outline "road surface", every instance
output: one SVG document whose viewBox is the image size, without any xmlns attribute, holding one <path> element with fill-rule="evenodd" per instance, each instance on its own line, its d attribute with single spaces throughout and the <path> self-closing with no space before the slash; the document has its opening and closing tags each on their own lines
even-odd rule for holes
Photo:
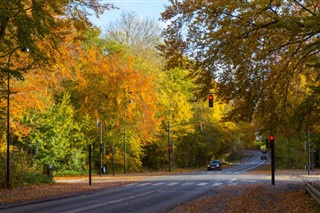
<svg viewBox="0 0 320 213">
<path fill-rule="evenodd" d="M 65 198 L 19 206 L 4 209 L 0 209 L 0 212 L 12 213 L 25 212 L 30 212 L 34 213 L 39 212 L 53 213 L 60 212 L 68 213 L 89 212 L 110 212 L 114 213 L 133 212 L 143 212 L 147 213 L 154 212 L 168 212 L 183 203 L 191 200 L 203 195 L 211 190 L 218 190 L 221 185 L 235 185 L 247 183 L 266 182 L 270 182 L 270 177 L 255 175 L 247 175 L 247 171 L 260 166 L 267 162 L 260 159 L 261 152 L 252 152 L 252 156 L 248 156 L 243 158 L 241 163 L 227 168 L 223 168 L 222 171 L 203 171 L 191 172 L 178 175 L 149 177 L 143 181 L 132 183 L 116 188 L 109 188 L 101 191 L 74 197 Z"/>
</svg>

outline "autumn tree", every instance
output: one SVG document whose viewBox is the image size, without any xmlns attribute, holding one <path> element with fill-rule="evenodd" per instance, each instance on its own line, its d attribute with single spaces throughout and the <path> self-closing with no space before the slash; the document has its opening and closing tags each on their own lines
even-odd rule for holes
<svg viewBox="0 0 320 213">
<path fill-rule="evenodd" d="M 297 105 L 309 106 L 299 113 L 301 119 L 295 123 L 303 122 L 305 127 L 307 122 L 318 120 L 318 109 L 315 105 L 318 101 L 319 74 L 316 68 L 319 66 L 319 41 L 318 37 L 319 25 L 319 1 L 256 1 L 240 1 L 228 0 L 226 1 L 170 1 L 171 4 L 162 15 L 162 20 L 169 23 L 165 33 L 165 40 L 168 53 L 177 52 L 194 59 L 216 77 L 219 87 L 218 93 L 224 100 L 233 102 L 233 109 L 229 114 L 230 119 L 251 121 L 254 117 L 263 119 L 266 129 L 276 129 L 279 124 L 289 122 L 289 118 L 295 114 Z M 168 58 L 175 55 L 166 54 Z M 294 97 L 302 100 L 296 101 Z"/>
<path fill-rule="evenodd" d="M 100 4 L 97 0 L 75 1 L 65 1 L 57 0 L 48 2 L 40 0 L 32 1 L 8 1 L 2 0 L 0 14 L 1 19 L 0 24 L 0 46 L 1 52 L 0 56 L 2 69 L 9 56 L 19 48 L 23 50 L 27 48 L 30 50 L 30 55 L 33 59 L 33 63 L 47 62 L 48 59 L 53 59 L 54 49 L 61 39 L 68 31 L 63 27 L 73 25 L 77 27 L 89 25 L 88 17 L 90 10 L 98 16 L 108 9 L 112 8 L 112 4 Z M 20 72 L 16 72 L 18 75 Z"/>
<path fill-rule="evenodd" d="M 68 26 L 74 26 L 77 28 L 85 28 L 90 25 L 88 18 L 90 11 L 98 16 L 108 9 L 113 8 L 112 4 L 100 4 L 97 0 L 73 1 L 63 1 L 59 0 L 49 1 L 38 0 L 30 1 L 25 0 L 19 1 L 14 1 L 0 0 L 0 68 L 1 86 L 6 92 L 8 78 L 22 80 L 27 72 L 32 68 L 40 68 L 45 69 L 58 55 L 57 48 L 59 44 L 67 34 L 71 33 Z M 3 105 L 1 111 L 5 110 Z"/>
<path fill-rule="evenodd" d="M 29 1 L 25 0 L 19 1 L 14 1 L 0 0 L 0 68 L 1 88 L 8 93 L 7 98 L 2 94 L 0 102 L 1 106 L 0 110 L 1 120 L 4 120 L 5 115 L 4 111 L 7 110 L 9 114 L 13 114 L 6 106 L 3 98 L 11 99 L 13 94 L 19 91 L 9 88 L 9 81 L 23 80 L 27 72 L 32 69 L 44 69 L 50 67 L 47 65 L 52 65 L 56 58 L 59 54 L 57 50 L 59 45 L 67 34 L 71 33 L 70 29 L 74 26 L 79 29 L 89 26 L 88 16 L 93 13 L 98 16 L 108 9 L 113 8 L 112 4 L 101 4 L 96 0 L 91 0 L 79 1 L 75 0 L 65 1 L 58 0 L 50 1 L 37 0 Z M 13 113 L 15 116 L 9 121 L 13 130 L 11 136 L 14 140 L 14 146 L 17 138 L 25 137 L 30 131 L 30 125 L 27 129 L 21 125 L 17 121 L 21 118 L 19 114 L 28 104 L 16 102 L 16 109 Z M 5 126 L 6 122 L 2 122 L 1 129 L 1 136 L 0 149 L 2 154 L 4 150 L 3 148 L 5 135 Z M 25 102 L 25 99 L 20 95 L 20 101 Z M 26 98 L 31 96 L 35 97 L 36 95 L 29 94 Z M 31 104 L 35 99 L 29 99 Z M 13 168 L 13 172 L 20 173 Z M 32 105 L 37 107 L 37 102 Z M 5 169 L 0 170 L 5 171 Z"/>
</svg>

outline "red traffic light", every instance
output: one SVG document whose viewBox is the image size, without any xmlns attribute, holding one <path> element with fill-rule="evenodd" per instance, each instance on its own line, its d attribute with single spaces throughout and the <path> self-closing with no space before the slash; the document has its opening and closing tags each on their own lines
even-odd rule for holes
<svg viewBox="0 0 320 213">
<path fill-rule="evenodd" d="M 209 94 L 208 98 L 209 100 L 209 107 L 213 107 L 213 102 L 214 98 L 212 94 Z"/>
<path fill-rule="evenodd" d="M 270 135 L 269 138 L 270 141 L 274 141 L 274 135 Z"/>
</svg>

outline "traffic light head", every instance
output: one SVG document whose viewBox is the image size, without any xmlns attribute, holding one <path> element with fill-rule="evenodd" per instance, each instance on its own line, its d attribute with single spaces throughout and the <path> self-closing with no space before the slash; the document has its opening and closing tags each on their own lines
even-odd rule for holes
<svg viewBox="0 0 320 213">
<path fill-rule="evenodd" d="M 270 135 L 269 138 L 270 142 L 273 142 L 274 140 L 274 135 Z"/>
<path fill-rule="evenodd" d="M 269 137 L 270 144 L 270 148 L 273 149 L 274 147 L 274 139 L 275 139 L 274 135 L 271 134 Z"/>
<path fill-rule="evenodd" d="M 209 107 L 213 107 L 213 103 L 214 99 L 212 94 L 209 94 L 208 98 L 209 102 Z"/>
<path fill-rule="evenodd" d="M 199 123 L 198 126 L 198 128 L 201 132 L 202 128 L 202 123 Z"/>
</svg>

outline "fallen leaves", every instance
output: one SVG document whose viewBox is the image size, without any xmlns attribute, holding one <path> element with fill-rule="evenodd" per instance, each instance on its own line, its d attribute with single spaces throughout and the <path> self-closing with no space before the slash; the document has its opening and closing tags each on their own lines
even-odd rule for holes
<svg viewBox="0 0 320 213">
<path fill-rule="evenodd" d="M 306 194 L 303 182 L 291 182 L 277 181 L 276 185 L 271 185 L 270 182 L 260 183 L 255 183 L 236 185 L 227 185 L 214 188 L 205 195 L 193 201 L 186 203 L 171 212 L 173 213 L 205 213 L 209 212 L 230 213 L 265 213 L 276 212 L 305 213 L 320 212 L 318 204 L 312 200 L 310 196 Z M 146 177 L 152 175 L 167 175 L 170 173 L 164 172 L 158 172 L 154 173 L 135 174 L 116 176 L 94 177 L 93 183 L 90 187 L 88 182 L 44 184 L 42 185 L 27 186 L 10 189 L 0 189 L 0 206 L 10 205 L 14 203 L 19 203 L 77 195 L 83 193 L 87 193 L 107 188 L 120 186 L 130 182 L 141 181 Z M 56 181 L 78 179 L 83 180 L 87 179 L 87 175 L 80 177 L 70 177 L 56 178 Z M 270 172 L 268 170 L 252 171 L 252 173 L 259 173 Z"/>
<path fill-rule="evenodd" d="M 297 213 L 314 212 L 319 212 L 320 208 L 309 196 L 305 194 L 304 184 L 299 182 L 282 182 L 275 185 L 271 185 L 268 183 L 260 183 L 231 186 L 224 186 L 214 189 L 205 196 L 191 202 L 185 204 L 173 211 L 173 213 L 196 213 L 200 212 L 204 213 L 208 212 L 235 213 L 260 213 L 283 212 Z"/>
<path fill-rule="evenodd" d="M 95 183 L 90 186 L 86 181 L 81 183 L 63 183 L 47 184 L 27 186 L 19 187 L 11 189 L 0 189 L 0 205 L 15 203 L 20 203 L 39 200 L 50 199 L 60 197 L 64 197 L 74 195 L 81 193 L 86 193 L 94 191 L 101 189 L 113 187 L 120 186 L 124 184 L 123 182 L 107 182 Z"/>
</svg>

